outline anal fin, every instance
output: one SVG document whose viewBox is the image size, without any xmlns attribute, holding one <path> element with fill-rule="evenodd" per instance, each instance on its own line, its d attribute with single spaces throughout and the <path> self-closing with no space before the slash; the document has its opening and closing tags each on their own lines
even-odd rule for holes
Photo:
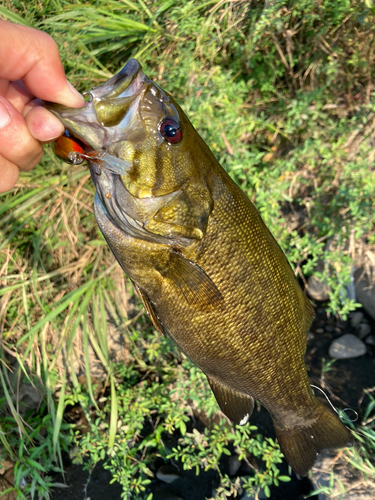
<svg viewBox="0 0 375 500">
<path fill-rule="evenodd" d="M 248 422 L 254 407 L 254 399 L 250 396 L 236 391 L 224 385 L 213 378 L 207 377 L 211 388 L 222 412 L 233 422 L 238 425 L 244 425 Z"/>
</svg>

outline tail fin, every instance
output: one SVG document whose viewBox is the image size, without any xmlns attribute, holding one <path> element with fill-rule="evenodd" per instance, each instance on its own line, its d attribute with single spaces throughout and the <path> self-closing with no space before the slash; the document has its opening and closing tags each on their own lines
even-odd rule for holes
<svg viewBox="0 0 375 500">
<path fill-rule="evenodd" d="M 287 429 L 274 425 L 277 438 L 281 449 L 286 459 L 294 471 L 301 476 L 306 476 L 308 472 L 316 461 L 317 454 L 325 449 L 338 448 L 351 446 L 351 435 L 349 431 L 334 414 L 328 408 L 318 401 L 317 407 L 315 411 L 315 417 L 311 425 L 304 427 L 298 426 Z"/>
</svg>

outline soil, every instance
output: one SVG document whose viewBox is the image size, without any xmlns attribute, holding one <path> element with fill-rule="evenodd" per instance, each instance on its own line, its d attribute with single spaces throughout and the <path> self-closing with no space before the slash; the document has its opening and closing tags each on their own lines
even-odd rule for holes
<svg viewBox="0 0 375 500">
<path fill-rule="evenodd" d="M 342 321 L 333 317 L 328 317 L 323 308 L 319 307 L 316 311 L 317 315 L 309 333 L 306 361 L 311 383 L 323 389 L 329 397 L 333 405 L 341 409 L 347 407 L 356 411 L 360 420 L 369 400 L 363 389 L 373 391 L 375 384 L 375 347 L 369 345 L 367 354 L 359 358 L 344 360 L 338 360 L 331 365 L 329 370 L 322 375 L 322 360 L 330 361 L 328 350 L 332 341 L 345 333 L 355 333 L 349 321 Z M 119 484 L 110 484 L 111 476 L 100 464 L 96 467 L 89 480 L 88 473 L 83 471 L 82 466 L 74 465 L 67 463 L 65 480 L 68 488 L 56 488 L 51 500 L 103 500 L 120 499 L 122 490 Z M 214 491 L 218 483 L 216 471 L 203 472 L 197 477 L 194 471 L 185 472 L 180 466 L 181 478 L 168 485 L 155 477 L 152 482 L 148 491 L 154 493 L 154 500 L 203 500 L 214 497 Z M 310 479 L 297 477 L 293 472 L 290 483 L 281 483 L 279 488 L 272 489 L 271 500 L 303 500 L 314 488 Z M 267 436 L 275 437 L 270 416 L 264 408 L 259 407 L 252 415 L 251 422 L 258 427 L 260 432 Z M 243 476 L 251 473 L 243 463 L 236 475 Z M 226 456 L 221 465 L 222 472 L 229 473 L 228 458 Z M 375 322 L 363 312 L 372 329 L 372 334 L 375 334 Z M 288 467 L 285 461 L 281 465 L 281 474 L 288 475 Z M 311 500 L 325 498 L 321 496 L 310 496 Z M 318 398 L 325 398 L 321 394 L 315 391 Z M 155 470 L 163 464 L 155 464 Z M 63 482 L 61 477 L 54 480 Z"/>
</svg>

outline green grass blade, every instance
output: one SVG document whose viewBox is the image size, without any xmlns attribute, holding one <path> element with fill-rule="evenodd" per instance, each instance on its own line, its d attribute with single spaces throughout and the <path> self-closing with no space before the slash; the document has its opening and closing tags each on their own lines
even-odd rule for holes
<svg viewBox="0 0 375 500">
<path fill-rule="evenodd" d="M 94 282 L 90 281 L 80 286 L 80 287 L 72 292 L 71 292 L 66 295 L 65 299 L 56 304 L 55 308 L 43 318 L 26 334 L 17 341 L 16 346 L 17 348 L 29 338 L 34 336 L 36 332 L 42 328 L 45 324 L 53 320 L 67 308 L 71 302 L 78 300 L 93 283 Z M 26 351 L 25 356 L 29 353 L 30 344 Z"/>
<path fill-rule="evenodd" d="M 4 17 L 8 20 L 14 23 L 15 23 L 28 27 L 32 27 L 32 26 L 26 19 L 14 12 L 9 10 L 2 6 L 0 6 L 0 15 Z"/>
<path fill-rule="evenodd" d="M 6 381 L 4 377 L 3 370 L 5 369 L 3 365 L 1 365 L 0 372 L 0 386 L 1 386 L 6 398 L 7 402 L 7 403 L 16 422 L 20 432 L 22 434 L 28 439 L 30 439 L 25 427 L 20 416 L 16 410 L 13 403 L 11 396 L 8 390 L 8 387 Z"/>
<path fill-rule="evenodd" d="M 64 406 L 65 400 L 65 380 L 62 380 L 62 384 L 59 397 L 57 409 L 55 423 L 54 421 L 53 444 L 53 452 L 55 456 L 59 445 L 59 438 L 60 430 L 62 422 L 65 405 Z"/>
<path fill-rule="evenodd" d="M 14 455 L 12 448 L 11 448 L 9 443 L 5 436 L 6 436 L 4 432 L 2 431 L 1 422 L 0 425 L 0 440 L 3 446 L 7 452 L 11 460 Z"/>
<path fill-rule="evenodd" d="M 112 449 L 114 445 L 117 430 L 118 412 L 118 404 L 116 390 L 113 376 L 111 376 L 111 408 L 110 423 L 109 432 L 108 449 Z"/>
<path fill-rule="evenodd" d="M 93 389 L 90 370 L 90 363 L 89 352 L 88 343 L 89 345 L 88 338 L 87 315 L 86 313 L 83 317 L 83 342 L 85 362 L 85 367 L 87 386 L 91 401 L 94 406 L 99 411 L 94 394 Z"/>
</svg>

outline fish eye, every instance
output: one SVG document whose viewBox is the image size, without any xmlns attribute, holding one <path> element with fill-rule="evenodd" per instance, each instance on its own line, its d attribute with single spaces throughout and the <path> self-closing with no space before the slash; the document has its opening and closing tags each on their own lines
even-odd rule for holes
<svg viewBox="0 0 375 500">
<path fill-rule="evenodd" d="M 163 138 L 168 142 L 172 144 L 175 144 L 181 141 L 182 137 L 182 130 L 179 121 L 174 118 L 166 118 L 161 122 L 160 127 L 160 132 Z"/>
</svg>

